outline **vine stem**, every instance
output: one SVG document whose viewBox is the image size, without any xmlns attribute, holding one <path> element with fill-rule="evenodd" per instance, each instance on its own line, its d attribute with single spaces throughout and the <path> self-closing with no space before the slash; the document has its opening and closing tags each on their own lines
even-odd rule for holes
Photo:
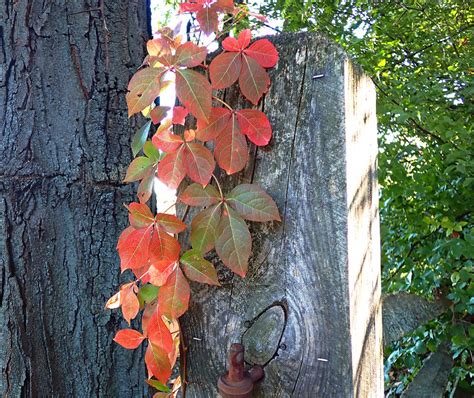
<svg viewBox="0 0 474 398">
<path fill-rule="evenodd" d="M 217 186 L 221 196 L 221 199 L 224 200 L 224 196 L 222 191 L 221 186 L 217 178 L 213 173 L 212 176 L 216 182 Z"/>
<path fill-rule="evenodd" d="M 234 110 L 231 106 L 221 99 L 216 96 L 212 96 L 214 100 L 215 99 L 216 100 L 225 106 L 232 112 L 234 112 Z"/>
</svg>

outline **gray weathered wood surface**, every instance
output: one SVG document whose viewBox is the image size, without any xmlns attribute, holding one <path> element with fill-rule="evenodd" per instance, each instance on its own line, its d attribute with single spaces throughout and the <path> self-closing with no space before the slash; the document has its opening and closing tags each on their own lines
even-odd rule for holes
<svg viewBox="0 0 474 398">
<path fill-rule="evenodd" d="M 250 150 L 252 161 L 247 169 L 227 185 L 226 190 L 239 181 L 258 183 L 274 197 L 282 214 L 283 222 L 263 225 L 251 224 L 254 239 L 253 256 L 247 278 L 243 280 L 218 265 L 222 289 L 193 284 L 193 295 L 190 312 L 182 318 L 187 346 L 187 397 L 216 397 L 216 381 L 225 370 L 227 350 L 231 343 L 243 340 L 248 350 L 247 361 L 265 365 L 266 377 L 257 389 L 256 397 L 379 397 L 383 395 L 378 211 L 377 211 L 375 91 L 370 81 L 348 59 L 340 48 L 318 34 L 286 34 L 272 39 L 279 49 L 280 61 L 271 73 L 272 85 L 263 105 L 274 127 L 274 137 L 269 147 Z M 225 100 L 237 106 L 236 92 L 233 88 L 224 92 Z"/>
<path fill-rule="evenodd" d="M 125 96 L 128 80 L 144 57 L 144 42 L 148 38 L 146 1 L 44 1 L 20 0 L 0 3 L 0 322 L 0 397 L 139 397 L 145 395 L 146 387 L 142 353 L 125 350 L 111 341 L 121 322 L 121 314 L 104 310 L 104 303 L 119 285 L 119 264 L 115 246 L 118 235 L 128 222 L 122 203 L 132 200 L 132 187 L 120 184 L 130 158 L 130 139 L 137 126 L 131 126 L 127 117 Z M 104 2 L 104 13 L 96 9 Z"/>
</svg>

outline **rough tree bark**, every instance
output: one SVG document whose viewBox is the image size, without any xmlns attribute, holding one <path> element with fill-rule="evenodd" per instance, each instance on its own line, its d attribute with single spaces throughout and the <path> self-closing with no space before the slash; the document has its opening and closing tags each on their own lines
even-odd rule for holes
<svg viewBox="0 0 474 398">
<path fill-rule="evenodd" d="M 257 389 L 256 397 L 383 397 L 382 340 L 380 296 L 379 232 L 377 207 L 375 91 L 369 79 L 351 63 L 339 47 L 317 34 L 286 34 L 272 39 L 280 51 L 280 61 L 272 73 L 272 84 L 263 106 L 273 125 L 274 137 L 269 147 L 250 149 L 252 161 L 246 170 L 226 185 L 227 190 L 239 181 L 258 183 L 275 198 L 283 217 L 283 223 L 252 225 L 254 240 L 253 255 L 248 276 L 243 280 L 229 272 L 215 259 L 223 286 L 216 288 L 193 284 L 193 299 L 189 313 L 183 317 L 183 330 L 187 344 L 186 397 L 216 397 L 216 379 L 225 371 L 227 351 L 231 343 L 242 341 L 246 347 L 248 363 L 264 365 L 266 376 Z M 239 101 L 235 89 L 224 92 L 225 100 L 234 105 L 249 105 Z"/>
<path fill-rule="evenodd" d="M 127 116 L 125 98 L 127 82 L 144 57 L 144 43 L 148 36 L 148 14 L 146 1 L 84 0 L 70 1 L 60 0 L 28 1 L 5 1 L 0 4 L 0 127 L 0 193 L 0 395 L 10 397 L 40 396 L 44 397 L 143 396 L 145 374 L 140 352 L 126 351 L 111 341 L 121 321 L 121 316 L 104 310 L 104 303 L 119 285 L 119 264 L 115 246 L 118 235 L 127 223 L 122 203 L 132 200 L 132 188 L 120 183 L 131 156 L 129 145 L 132 132 Z"/>
</svg>

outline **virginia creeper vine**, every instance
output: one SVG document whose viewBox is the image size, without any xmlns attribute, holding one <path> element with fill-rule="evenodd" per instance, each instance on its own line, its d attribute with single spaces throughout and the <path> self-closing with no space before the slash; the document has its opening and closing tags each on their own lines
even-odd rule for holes
<svg viewBox="0 0 474 398">
<path fill-rule="evenodd" d="M 178 318 L 187 311 L 190 297 L 189 280 L 219 286 L 218 276 L 213 264 L 204 257 L 214 249 L 223 264 L 242 277 L 246 276 L 252 243 L 251 236 L 245 220 L 259 222 L 280 221 L 278 209 L 270 196 L 255 184 L 240 184 L 225 194 L 215 174 L 216 164 L 229 175 L 243 170 L 248 160 L 248 140 L 258 146 L 267 145 L 272 135 L 271 123 L 262 111 L 255 109 L 235 109 L 213 94 L 213 90 L 226 88 L 237 82 L 244 97 L 256 106 L 269 88 L 270 80 L 266 69 L 275 66 L 278 60 L 277 50 L 269 40 L 262 39 L 251 42 L 251 32 L 248 28 L 240 32 L 236 38 L 228 36 L 222 42 L 223 51 L 206 67 L 208 49 L 191 41 L 183 42 L 183 37 L 169 27 L 157 31 L 158 37 L 147 42 L 148 54 L 141 67 L 130 80 L 127 97 L 129 117 L 140 112 L 150 120 L 137 132 L 132 141 L 133 162 L 129 165 L 124 182 L 139 182 L 137 195 L 139 201 L 127 205 L 130 224 L 120 235 L 117 246 L 123 271 L 131 269 L 137 279 L 121 286 L 119 291 L 107 301 L 106 308 L 121 308 L 123 316 L 129 324 L 142 309 L 141 331 L 130 329 L 119 330 L 113 340 L 127 349 L 134 349 L 147 339 L 145 361 L 149 377 L 147 382 L 159 390 L 155 397 L 174 397 L 180 385 L 179 377 L 169 380 L 179 353 L 180 337 Z M 235 7 L 232 0 L 191 0 L 180 4 L 180 13 L 193 13 L 199 26 L 196 30 L 200 36 L 219 38 L 223 33 L 219 28 L 250 14 L 243 6 Z M 187 205 L 205 208 L 192 218 L 190 228 L 190 249 L 183 252 L 176 236 L 190 227 L 177 217 L 164 211 L 154 214 L 147 205 L 152 193 L 155 176 L 171 188 L 177 188 L 186 180 L 192 181 L 179 196 L 177 200 Z M 168 85 L 174 85 L 177 97 L 182 105 L 169 108 L 153 104 Z M 153 124 L 158 126 L 151 140 L 147 140 Z M 222 15 L 230 15 L 223 24 Z M 211 141 L 213 150 L 204 144 Z M 141 150 L 144 155 L 136 156 Z"/>
</svg>

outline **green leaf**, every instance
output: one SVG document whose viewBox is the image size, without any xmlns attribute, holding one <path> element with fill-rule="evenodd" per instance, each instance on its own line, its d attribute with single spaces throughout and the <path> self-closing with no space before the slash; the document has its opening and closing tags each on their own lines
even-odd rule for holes
<svg viewBox="0 0 474 398">
<path fill-rule="evenodd" d="M 204 76 L 195 71 L 187 69 L 178 69 L 176 72 L 176 94 L 178 98 L 186 108 L 188 108 L 195 117 L 207 121 L 210 114 L 211 108 L 212 89 L 210 84 Z"/>
<path fill-rule="evenodd" d="M 139 300 L 144 302 L 145 303 L 149 303 L 156 299 L 160 288 L 151 284 L 147 283 L 141 287 L 138 294 Z"/>
<path fill-rule="evenodd" d="M 157 380 L 153 379 L 148 379 L 146 380 L 147 384 L 148 384 L 153 387 L 159 391 L 167 393 L 171 393 L 171 389 Z"/>
<path fill-rule="evenodd" d="M 274 220 L 281 221 L 277 206 L 273 200 L 265 191 L 255 184 L 241 184 L 234 188 L 227 197 L 226 200 L 244 219 L 248 220 L 261 222 Z"/>
<path fill-rule="evenodd" d="M 137 181 L 145 177 L 152 166 L 153 166 L 154 162 L 150 159 L 143 156 L 141 156 L 134 159 L 129 166 L 127 170 L 124 182 L 130 182 Z"/>
<path fill-rule="evenodd" d="M 217 277 L 217 273 L 212 263 L 203 258 L 200 252 L 195 250 L 189 250 L 183 254 L 180 261 L 183 265 L 184 272 L 189 279 L 202 283 L 207 283 L 207 284 L 220 286 L 220 284 Z"/>
<path fill-rule="evenodd" d="M 217 254 L 224 264 L 234 272 L 243 277 L 245 277 L 248 267 L 248 262 L 251 252 L 252 245 L 250 232 L 244 220 L 229 206 L 225 204 L 225 208 L 219 224 L 217 233 L 218 237 L 215 244 Z"/>
<path fill-rule="evenodd" d="M 161 160 L 164 156 L 154 145 L 151 140 L 147 140 L 149 141 L 146 141 L 143 147 L 144 154 L 149 158 L 155 163 Z"/>
<path fill-rule="evenodd" d="M 217 230 L 221 216 L 221 204 L 219 203 L 208 208 L 202 211 L 193 218 L 191 225 L 191 234 L 190 238 L 193 249 L 194 249 L 202 253 L 206 253 L 214 248 L 217 235 Z"/>
<path fill-rule="evenodd" d="M 132 140 L 131 149 L 132 147 L 132 153 L 134 157 L 138 154 L 138 153 L 143 147 L 148 136 L 151 125 L 151 121 L 149 121 L 141 127 L 135 134 Z"/>
</svg>

